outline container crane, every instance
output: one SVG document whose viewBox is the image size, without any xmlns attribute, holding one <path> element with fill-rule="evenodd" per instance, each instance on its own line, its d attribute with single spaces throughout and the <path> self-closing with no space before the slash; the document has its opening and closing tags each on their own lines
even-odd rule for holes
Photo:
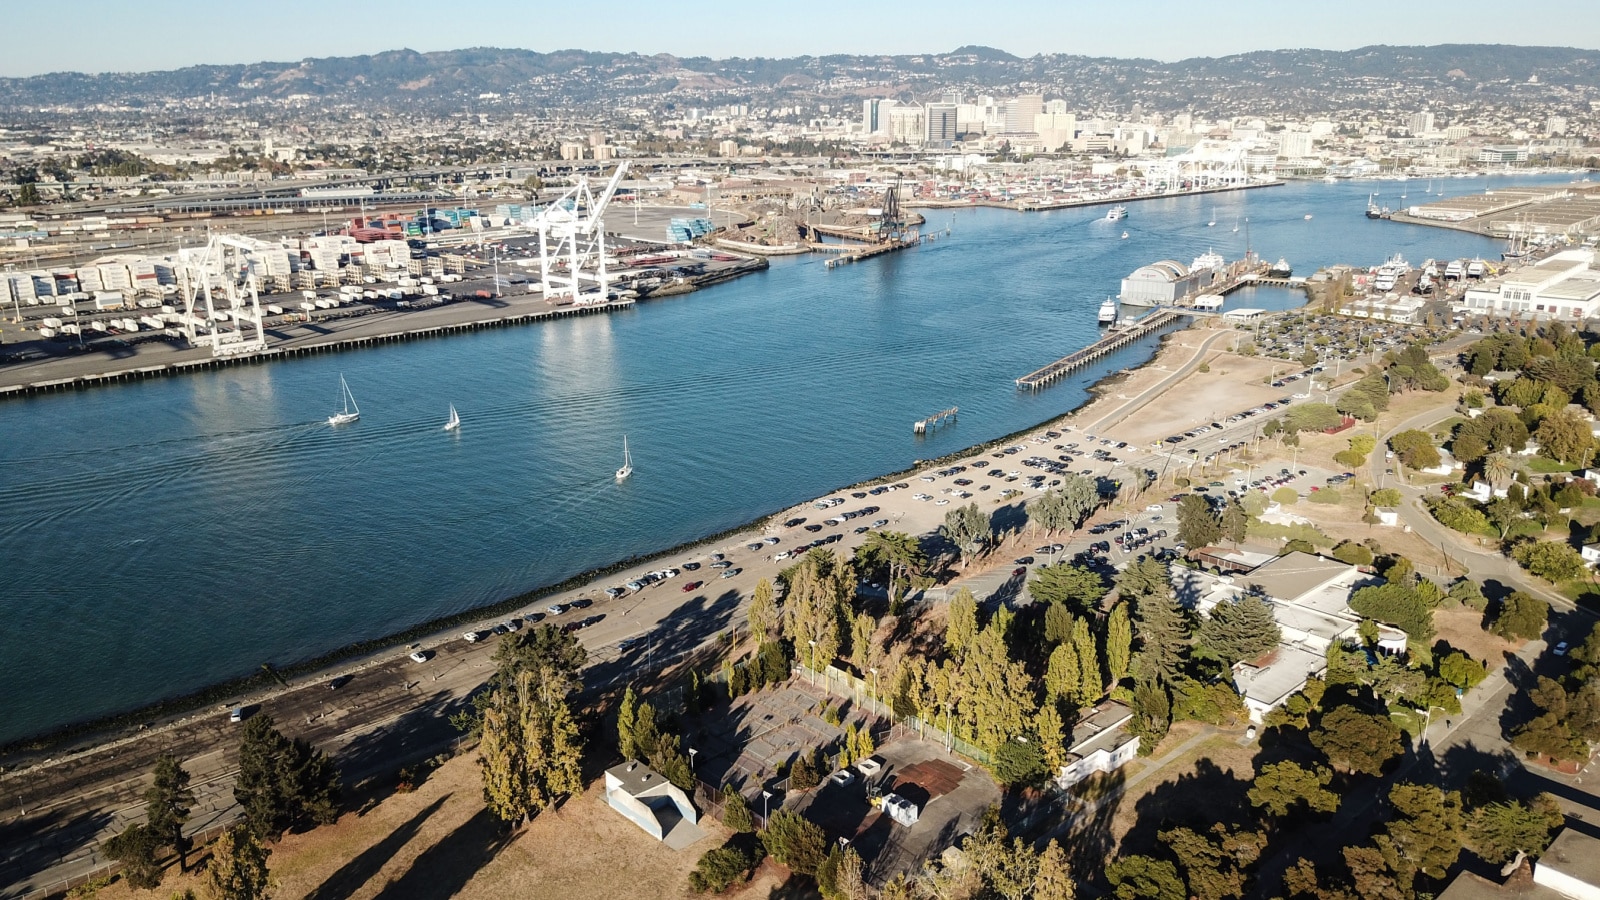
<svg viewBox="0 0 1600 900">
<path fill-rule="evenodd" d="M 602 217 L 629 165 L 624 159 L 598 196 L 592 192 L 586 176 L 580 176 L 575 186 L 540 212 L 534 222 L 540 237 L 541 286 L 545 299 L 553 303 L 595 304 L 607 302 L 610 284 L 606 268 L 605 236 Z M 584 279 L 596 285 L 593 291 L 584 291 Z"/>
<path fill-rule="evenodd" d="M 181 324 L 189 343 L 195 346 L 210 346 L 215 357 L 253 353 L 266 349 L 259 295 L 259 279 L 256 269 L 256 253 L 272 247 L 258 240 L 234 235 L 211 234 L 203 247 L 180 249 L 175 267 L 184 308 Z"/>
</svg>

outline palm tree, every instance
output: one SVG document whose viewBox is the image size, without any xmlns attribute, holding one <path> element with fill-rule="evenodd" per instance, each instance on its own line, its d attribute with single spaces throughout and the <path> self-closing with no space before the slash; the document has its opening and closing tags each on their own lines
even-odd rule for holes
<svg viewBox="0 0 1600 900">
<path fill-rule="evenodd" d="M 1514 475 L 1516 467 L 1512 460 L 1504 452 L 1491 453 L 1483 459 L 1483 474 L 1489 481 L 1492 488 L 1498 490 L 1502 484 L 1510 481 Z"/>
</svg>

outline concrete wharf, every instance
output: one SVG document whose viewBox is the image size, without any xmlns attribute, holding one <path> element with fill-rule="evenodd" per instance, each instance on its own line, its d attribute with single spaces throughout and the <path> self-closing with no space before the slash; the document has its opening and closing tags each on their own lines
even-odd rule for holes
<svg viewBox="0 0 1600 900">
<path fill-rule="evenodd" d="M 110 384 L 177 375 L 244 364 L 264 363 L 288 358 L 416 340 L 464 332 L 507 327 L 572 317 L 607 313 L 632 307 L 636 301 L 625 299 L 598 304 L 560 306 L 491 318 L 478 318 L 418 328 L 352 335 L 310 342 L 298 342 L 261 351 L 220 357 L 206 355 L 166 363 L 125 368 L 22 383 L 0 384 L 0 398 L 79 390 Z"/>
<path fill-rule="evenodd" d="M 912 239 L 893 241 L 870 245 L 841 254 L 834 258 L 826 260 L 825 265 L 830 268 L 866 259 L 915 246 L 921 243 L 920 236 Z"/>
<path fill-rule="evenodd" d="M 1090 345 L 1035 371 L 1016 379 L 1018 388 L 1038 390 L 1126 346 L 1173 325 L 1193 312 L 1169 308 L 1161 308 L 1128 327 L 1111 332 Z"/>
</svg>

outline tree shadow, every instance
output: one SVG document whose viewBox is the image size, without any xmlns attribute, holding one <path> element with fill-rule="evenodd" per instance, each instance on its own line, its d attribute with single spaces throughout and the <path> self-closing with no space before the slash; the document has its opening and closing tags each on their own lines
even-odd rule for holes
<svg viewBox="0 0 1600 900">
<path fill-rule="evenodd" d="M 427 806 L 378 842 L 361 853 L 327 878 L 324 882 L 305 896 L 304 900 L 341 900 L 352 895 L 381 871 L 382 867 L 417 833 L 425 820 L 440 809 L 450 795 L 446 794 Z"/>
<path fill-rule="evenodd" d="M 377 895 L 378 900 L 447 900 L 455 895 L 489 862 L 510 843 L 515 834 L 486 810 L 480 809 L 473 817 L 419 855 L 404 874 L 387 884 Z"/>
<path fill-rule="evenodd" d="M 1136 821 L 1121 841 L 1121 854 L 1153 852 L 1161 843 L 1158 832 L 1170 828 L 1186 826 L 1199 831 L 1218 823 L 1230 826 L 1252 825 L 1253 813 L 1246 795 L 1251 782 L 1222 769 L 1209 759 L 1202 758 L 1195 763 L 1195 771 L 1161 783 L 1140 798 L 1135 805 Z"/>
<path fill-rule="evenodd" d="M 1059 838 L 1068 855 L 1068 862 L 1075 879 L 1086 885 L 1101 877 L 1106 863 L 1111 860 L 1116 841 L 1113 831 L 1113 824 L 1124 798 L 1123 789 L 1127 779 L 1122 770 L 1118 769 L 1097 779 L 1097 788 L 1108 800 L 1082 814 L 1070 814 L 1062 825 L 1041 834 L 1037 840 L 1037 844 L 1047 844 L 1051 838 Z"/>
<path fill-rule="evenodd" d="M 29 892 L 25 885 L 33 877 L 95 842 L 105 831 L 116 823 L 113 814 L 102 810 L 75 812 L 65 809 L 28 815 L 13 820 L 0 827 L 0 848 L 5 848 L 0 857 L 0 895 L 13 896 L 7 890 L 13 887 L 24 887 L 16 896 L 26 896 Z"/>
</svg>

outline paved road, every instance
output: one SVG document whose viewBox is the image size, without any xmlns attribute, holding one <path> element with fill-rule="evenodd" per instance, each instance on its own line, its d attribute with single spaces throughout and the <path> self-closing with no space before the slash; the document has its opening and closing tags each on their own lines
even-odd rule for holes
<svg viewBox="0 0 1600 900">
<path fill-rule="evenodd" d="M 1097 433 L 1122 421 L 1197 369 L 1214 344 L 1224 339 L 1236 337 L 1240 332 L 1225 330 L 1206 338 L 1187 361 L 1162 380 L 1101 417 L 1092 424 L 1085 424 L 1082 429 L 1089 433 Z"/>
</svg>

